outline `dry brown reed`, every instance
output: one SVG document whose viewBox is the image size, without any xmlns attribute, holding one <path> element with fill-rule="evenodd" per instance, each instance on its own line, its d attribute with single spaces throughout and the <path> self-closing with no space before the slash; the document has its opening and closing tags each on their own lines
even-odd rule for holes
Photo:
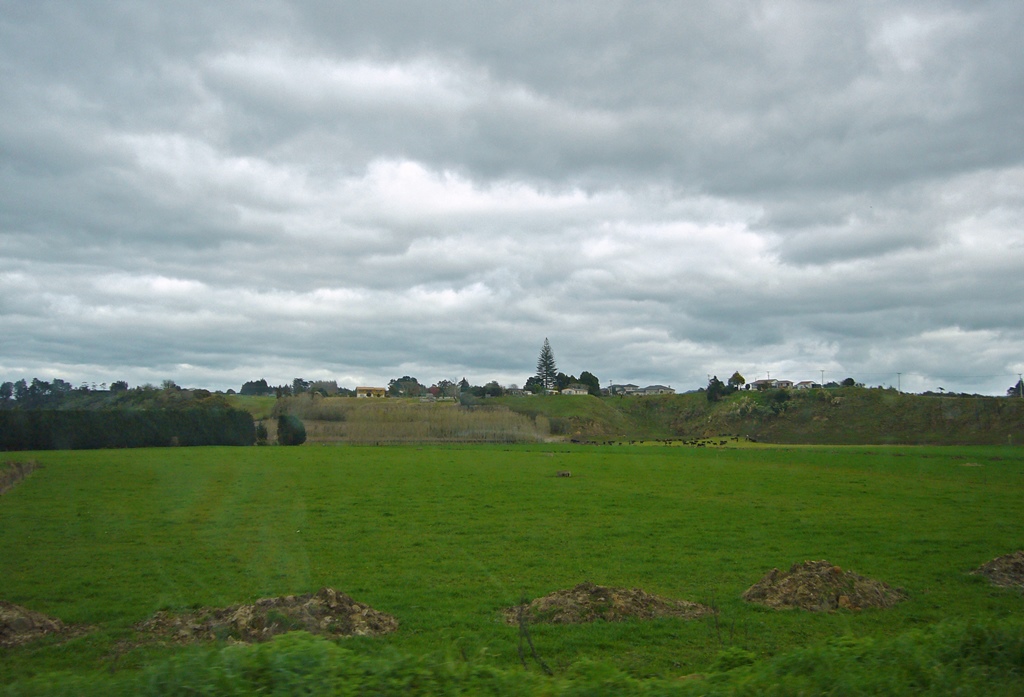
<svg viewBox="0 0 1024 697">
<path fill-rule="evenodd" d="M 480 406 L 466 407 L 450 402 L 425 403 L 416 400 L 398 399 L 371 400 L 341 397 L 332 398 L 301 396 L 278 400 L 273 414 L 291 413 L 303 420 L 309 441 L 318 442 L 342 441 L 356 443 L 483 442 L 533 442 L 544 439 L 546 429 L 529 417 L 499 406 Z"/>
</svg>

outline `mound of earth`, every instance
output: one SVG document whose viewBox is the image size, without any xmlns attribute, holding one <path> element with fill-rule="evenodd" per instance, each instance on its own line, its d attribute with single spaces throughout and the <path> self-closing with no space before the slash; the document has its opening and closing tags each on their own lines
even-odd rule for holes
<svg viewBox="0 0 1024 697">
<path fill-rule="evenodd" d="M 774 568 L 743 594 L 743 600 L 761 604 L 774 609 L 788 609 L 797 608 L 813 611 L 829 612 L 841 608 L 853 610 L 868 608 L 888 608 L 905 599 L 907 594 L 901 589 L 895 589 L 882 582 L 867 578 L 853 572 L 845 571 L 829 562 L 822 560 L 794 564 L 786 574 Z"/>
<path fill-rule="evenodd" d="M 994 585 L 1007 588 L 1018 587 L 1024 589 L 1024 549 L 1005 555 L 992 560 L 970 573 L 986 576 Z"/>
<path fill-rule="evenodd" d="M 50 634 L 67 634 L 71 629 L 59 620 L 8 602 L 0 600 L 0 647 L 9 647 L 35 640 Z"/>
<path fill-rule="evenodd" d="M 345 594 L 326 587 L 312 594 L 292 595 L 261 599 L 250 605 L 238 605 L 225 608 L 207 608 L 177 616 L 162 610 L 135 627 L 138 632 L 165 637 L 184 642 L 211 640 L 232 640 L 245 643 L 265 641 L 278 634 L 293 630 L 304 630 L 315 634 L 339 636 L 374 636 L 395 631 L 399 625 L 397 619 L 354 600 Z"/>
<path fill-rule="evenodd" d="M 698 618 L 713 613 L 712 608 L 693 602 L 665 598 L 647 593 L 640 589 L 611 588 L 584 582 L 570 589 L 560 590 L 526 604 L 507 608 L 502 612 L 506 622 L 511 625 L 518 625 L 522 614 L 529 623 L 546 623 L 559 624 L 592 622 L 596 620 L 613 621 L 622 621 L 630 618 L 647 619 L 666 617 Z"/>
</svg>

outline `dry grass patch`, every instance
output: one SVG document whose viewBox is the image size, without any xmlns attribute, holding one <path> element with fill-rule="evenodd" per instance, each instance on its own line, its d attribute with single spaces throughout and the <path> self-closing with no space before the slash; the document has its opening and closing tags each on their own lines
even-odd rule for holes
<svg viewBox="0 0 1024 697">
<path fill-rule="evenodd" d="M 985 576 L 995 585 L 1007 588 L 1017 587 L 1024 590 L 1024 550 L 1019 550 L 1013 553 L 1001 556 L 984 564 L 970 573 Z"/>
<path fill-rule="evenodd" d="M 712 609 L 698 603 L 661 597 L 636 588 L 628 589 L 607 587 L 584 582 L 570 589 L 557 591 L 522 605 L 506 608 L 503 612 L 504 620 L 511 625 L 519 625 L 522 617 L 531 623 L 569 624 L 593 622 L 599 620 L 614 622 L 633 618 L 647 620 L 663 617 L 679 617 L 687 619 L 694 619 L 713 613 Z"/>
<path fill-rule="evenodd" d="M 65 637 L 75 636 L 86 632 L 88 628 L 65 625 L 62 621 L 8 602 L 0 600 L 0 647 L 10 647 L 36 640 L 48 635 L 61 635 Z"/>
<path fill-rule="evenodd" d="M 11 489 L 32 472 L 39 467 L 39 463 L 33 460 L 25 462 L 15 461 L 10 461 L 0 464 L 0 495 L 2 495 Z"/>
<path fill-rule="evenodd" d="M 864 577 L 851 571 L 845 571 L 828 561 L 820 560 L 793 564 L 788 573 L 774 568 L 742 595 L 745 601 L 761 604 L 774 609 L 801 609 L 819 612 L 830 612 L 840 608 L 854 610 L 891 607 L 906 598 L 906 593 L 900 589 L 895 589 L 882 582 Z"/>
<path fill-rule="evenodd" d="M 354 600 L 347 595 L 326 587 L 313 594 L 292 595 L 260 599 L 253 604 L 232 606 L 225 608 L 206 608 L 178 616 L 161 610 L 148 620 L 136 625 L 135 629 L 145 635 L 167 638 L 184 643 L 217 640 L 228 640 L 245 643 L 266 641 L 276 635 L 295 630 L 304 630 L 314 634 L 333 636 L 375 636 L 395 631 L 399 625 L 397 619 Z"/>
</svg>

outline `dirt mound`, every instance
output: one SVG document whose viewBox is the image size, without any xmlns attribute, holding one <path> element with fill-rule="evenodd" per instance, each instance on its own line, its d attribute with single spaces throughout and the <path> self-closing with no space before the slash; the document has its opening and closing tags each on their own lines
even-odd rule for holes
<svg viewBox="0 0 1024 697">
<path fill-rule="evenodd" d="M 995 585 L 1008 588 L 1018 587 L 1024 590 L 1024 549 L 1016 552 L 999 557 L 988 562 L 970 573 L 982 575 L 986 577 Z"/>
<path fill-rule="evenodd" d="M 664 598 L 636 589 L 611 588 L 584 582 L 570 589 L 560 590 L 526 604 L 507 608 L 502 612 L 506 622 L 512 626 L 520 623 L 520 613 L 525 613 L 525 618 L 531 623 L 546 623 L 559 624 L 592 622 L 596 620 L 613 621 L 622 621 L 630 618 L 647 619 L 666 617 L 698 618 L 713 612 L 711 608 L 694 602 Z"/>
<path fill-rule="evenodd" d="M 50 634 L 65 634 L 70 633 L 71 629 L 59 620 L 39 613 L 33 612 L 23 607 L 4 601 L 0 600 L 0 647 L 8 647 L 32 641 Z"/>
<path fill-rule="evenodd" d="M 882 582 L 863 577 L 853 572 L 845 571 L 827 561 L 807 561 L 793 565 L 787 574 L 774 568 L 742 595 L 744 600 L 776 609 L 800 608 L 805 610 L 830 612 L 840 608 L 855 610 L 866 608 L 888 608 L 905 599 L 907 594 L 901 589 L 895 589 Z"/>
<path fill-rule="evenodd" d="M 278 634 L 293 630 L 304 630 L 317 634 L 339 636 L 374 636 L 395 631 L 399 625 L 397 619 L 372 608 L 330 588 L 321 588 L 317 593 L 261 599 L 250 605 L 238 605 L 225 608 L 208 608 L 176 616 L 162 610 L 134 628 L 140 632 L 186 642 L 210 640 L 230 640 L 249 643 L 268 640 Z"/>
</svg>

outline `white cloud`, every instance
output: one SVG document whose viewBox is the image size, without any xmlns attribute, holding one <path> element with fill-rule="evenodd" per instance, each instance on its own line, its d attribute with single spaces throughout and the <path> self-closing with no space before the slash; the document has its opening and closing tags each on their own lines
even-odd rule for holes
<svg viewBox="0 0 1024 697">
<path fill-rule="evenodd" d="M 449 113 L 464 110 L 477 98 L 484 77 L 465 73 L 432 59 L 419 58 L 404 62 L 383 62 L 365 58 L 335 60 L 319 55 L 298 55 L 280 45 L 262 45 L 243 52 L 231 52 L 214 56 L 207 61 L 204 72 L 214 83 L 245 92 L 248 96 L 297 110 L 318 110 L 357 109 L 390 110 L 396 109 Z"/>
<path fill-rule="evenodd" d="M 640 3 L 626 13 L 604 5 L 499 8 L 435 5 L 427 12 L 382 1 L 366 7 L 308 3 L 250 9 L 223 2 L 189 12 L 171 5 L 133 8 L 130 23 L 101 3 L 86 13 L 34 5 L 0 27 L 0 88 L 7 97 L 0 121 L 0 256 L 1 379 L 64 372 L 65 379 L 198 380 L 226 388 L 257 377 L 338 376 L 379 383 L 408 370 L 520 384 L 531 370 L 543 336 L 551 337 L 561 368 L 616 379 L 697 387 L 712 372 L 874 375 L 965 375 L 960 388 L 998 392 L 1020 366 L 1024 249 L 1024 130 L 1018 85 L 1023 74 L 1019 4 L 883 3 L 863 5 L 720 3 L 713 10 Z"/>
</svg>

